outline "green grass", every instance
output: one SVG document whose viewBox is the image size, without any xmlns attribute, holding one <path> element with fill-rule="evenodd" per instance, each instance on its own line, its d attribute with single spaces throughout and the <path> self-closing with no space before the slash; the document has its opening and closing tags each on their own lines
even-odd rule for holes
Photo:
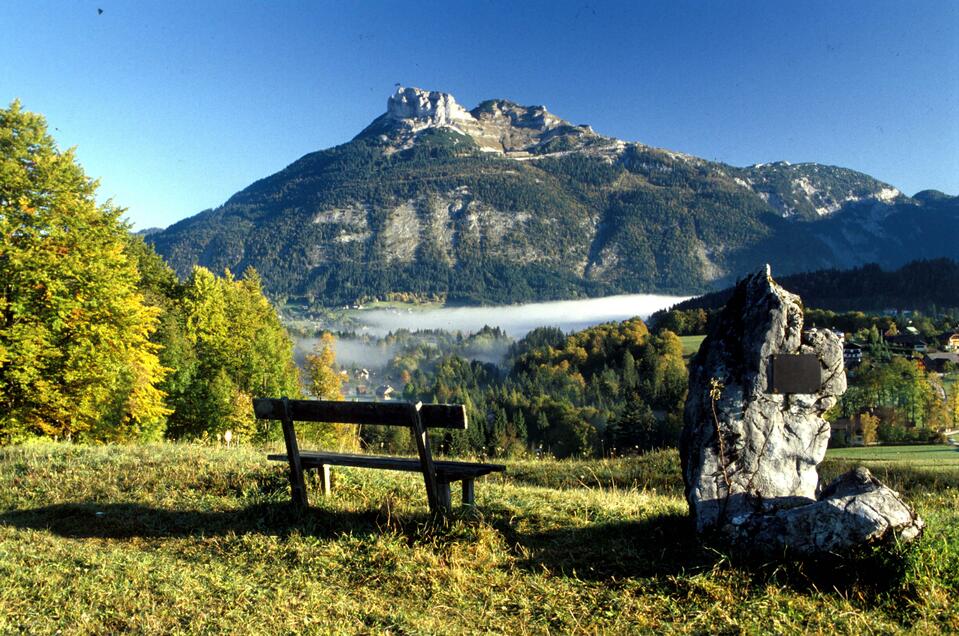
<svg viewBox="0 0 959 636">
<path fill-rule="evenodd" d="M 447 524 L 429 521 L 421 482 L 415 475 L 344 469 L 334 471 L 334 494 L 299 516 L 290 509 L 283 466 L 266 462 L 259 451 L 166 444 L 141 447 L 47 445 L 0 448 L 0 633 L 389 633 L 393 634 L 719 632 L 778 633 L 954 632 L 959 629 L 959 472 L 891 462 L 882 469 L 927 520 L 927 532 L 918 545 L 894 550 L 890 556 L 829 564 L 749 564 L 702 546 L 689 528 L 676 451 L 605 461 L 526 461 L 509 463 L 509 473 L 476 483 L 477 512 L 457 512 Z M 850 460 L 828 458 L 823 473 L 836 473 Z"/>
<path fill-rule="evenodd" d="M 868 466 L 871 462 L 894 462 L 907 463 L 913 466 L 941 467 L 959 470 L 959 447 L 938 444 L 938 445 L 877 446 L 830 449 L 827 453 L 827 457 L 839 459 L 849 459 L 861 462 Z"/>
<path fill-rule="evenodd" d="M 697 353 L 702 342 L 706 336 L 704 335 L 692 335 L 688 336 L 679 336 L 683 346 L 683 353 L 684 357 L 691 357 Z"/>
<path fill-rule="evenodd" d="M 351 315 L 360 316 L 363 312 L 372 310 L 393 309 L 400 311 L 410 311 L 417 312 L 438 309 L 445 307 L 445 303 L 436 301 L 409 302 L 388 300 L 370 301 L 363 305 L 362 309 L 350 309 Z"/>
</svg>

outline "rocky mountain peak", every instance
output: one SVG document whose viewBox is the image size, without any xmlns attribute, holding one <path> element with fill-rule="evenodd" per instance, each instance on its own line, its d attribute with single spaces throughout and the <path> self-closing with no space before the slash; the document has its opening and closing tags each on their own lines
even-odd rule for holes
<svg viewBox="0 0 959 636">
<path fill-rule="evenodd" d="M 500 99 L 485 101 L 467 111 L 447 93 L 400 87 L 388 100 L 386 109 L 349 143 L 307 154 L 275 174 L 256 181 L 223 204 L 149 237 L 184 277 L 196 263 L 217 271 L 257 267 L 272 295 L 311 295 L 333 305 L 391 293 L 444 294 L 456 301 L 506 303 L 622 293 L 659 292 L 687 294 L 735 280 L 767 254 L 784 273 L 828 267 L 851 267 L 873 262 L 893 268 L 917 256 L 955 258 L 959 199 L 928 192 L 929 203 L 898 197 L 892 187 L 852 170 L 815 164 L 775 164 L 740 168 L 598 134 L 586 126 L 565 122 L 545 108 Z"/>
<path fill-rule="evenodd" d="M 449 93 L 399 86 L 387 101 L 387 111 L 368 126 L 358 137 L 374 137 L 382 143 L 387 154 L 410 148 L 420 139 L 420 134 L 429 129 L 444 129 L 469 137 L 479 152 L 499 154 L 521 160 L 572 152 L 582 152 L 609 157 L 618 156 L 625 146 L 624 142 L 599 135 L 586 125 L 573 125 L 551 113 L 543 106 L 524 106 L 508 100 L 500 99 L 485 101 L 471 111 L 467 111 Z"/>
<path fill-rule="evenodd" d="M 452 125 L 459 121 L 468 121 L 474 119 L 468 111 L 458 104 L 452 95 L 436 91 L 426 91 L 418 88 L 398 86 L 393 95 L 388 98 L 386 116 L 393 121 L 407 121 L 415 127 L 424 125 L 431 126 L 441 126 Z"/>
<path fill-rule="evenodd" d="M 569 123 L 552 114 L 543 106 L 523 106 L 510 101 L 501 99 L 499 100 L 489 100 L 482 103 L 470 112 L 474 119 L 496 125 L 529 128 L 546 131 Z"/>
</svg>

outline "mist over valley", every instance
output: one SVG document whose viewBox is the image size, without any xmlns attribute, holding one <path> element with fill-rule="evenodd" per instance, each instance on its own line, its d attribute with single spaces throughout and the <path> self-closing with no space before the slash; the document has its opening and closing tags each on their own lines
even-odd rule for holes
<svg viewBox="0 0 959 636">
<path fill-rule="evenodd" d="M 363 330 L 379 337 L 401 329 L 416 330 L 435 329 L 453 332 L 474 333 L 486 326 L 501 328 L 510 338 L 519 339 L 536 327 L 547 326 L 557 327 L 567 332 L 579 330 L 602 322 L 619 321 L 638 316 L 645 318 L 655 312 L 683 301 L 689 297 L 648 294 L 630 294 L 588 299 L 479 307 L 447 307 L 423 310 L 407 309 L 371 309 L 361 313 L 358 318 L 369 328 Z"/>
<path fill-rule="evenodd" d="M 645 319 L 655 312 L 685 301 L 687 297 L 647 294 L 631 294 L 589 299 L 480 307 L 451 307 L 423 308 L 412 306 L 358 309 L 339 319 L 326 319 L 314 323 L 316 331 L 330 330 L 336 334 L 335 350 L 337 362 L 342 369 L 368 369 L 374 372 L 385 369 L 398 356 L 411 347 L 435 348 L 440 353 L 454 352 L 464 358 L 501 366 L 510 346 L 538 327 L 554 327 L 568 333 L 606 322 L 617 322 L 637 316 Z M 320 340 L 319 335 L 307 335 L 302 326 L 294 330 L 296 361 L 303 368 L 306 355 L 311 352 Z"/>
</svg>

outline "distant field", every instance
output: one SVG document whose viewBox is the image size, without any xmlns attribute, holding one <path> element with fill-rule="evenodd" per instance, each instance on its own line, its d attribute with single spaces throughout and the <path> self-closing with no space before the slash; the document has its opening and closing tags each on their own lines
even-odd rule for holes
<svg viewBox="0 0 959 636">
<path fill-rule="evenodd" d="M 430 523 L 421 479 L 415 475 L 353 469 L 333 470 L 333 496 L 319 498 L 312 478 L 313 507 L 303 515 L 291 511 L 285 470 L 254 449 L 165 444 L 135 447 L 49 444 L 0 449 L 0 633 L 80 634 L 305 633 L 438 634 L 827 633 L 957 633 L 959 625 L 959 472 L 911 469 L 908 462 L 885 462 L 881 477 L 910 501 L 928 524 L 921 543 L 877 558 L 828 565 L 745 563 L 703 546 L 690 528 L 676 451 L 608 461 L 508 461 L 508 473 L 476 483 L 477 511 L 456 511 L 449 523 Z M 826 474 L 843 469 L 848 460 L 829 458 L 824 465 Z"/>
<path fill-rule="evenodd" d="M 819 471 L 822 479 L 827 482 L 842 472 L 858 466 L 865 466 L 879 479 L 896 490 L 903 492 L 918 489 L 929 492 L 953 491 L 959 484 L 959 452 L 954 447 L 945 445 L 883 446 L 830 449 Z"/>
<path fill-rule="evenodd" d="M 956 387 L 957 383 L 959 383 L 959 372 L 952 372 L 948 373 L 944 373 L 941 377 L 943 385 L 948 394 L 952 394 Z"/>
<path fill-rule="evenodd" d="M 350 312 L 355 315 L 361 315 L 364 311 L 378 309 L 394 309 L 398 311 L 426 311 L 445 307 L 445 303 L 441 302 L 415 302 L 417 303 L 398 301 L 373 301 L 363 305 L 361 309 L 351 309 Z"/>
<path fill-rule="evenodd" d="M 683 345 L 683 355 L 688 357 L 696 354 L 697 353 L 702 342 L 706 336 L 704 335 L 693 335 L 691 336 L 680 336 L 680 339 Z"/>
<path fill-rule="evenodd" d="M 940 445 L 880 446 L 831 449 L 827 452 L 827 458 L 855 460 L 867 465 L 871 462 L 896 462 L 907 463 L 913 466 L 925 465 L 931 467 L 942 465 L 947 465 L 959 468 L 959 447 Z"/>
</svg>

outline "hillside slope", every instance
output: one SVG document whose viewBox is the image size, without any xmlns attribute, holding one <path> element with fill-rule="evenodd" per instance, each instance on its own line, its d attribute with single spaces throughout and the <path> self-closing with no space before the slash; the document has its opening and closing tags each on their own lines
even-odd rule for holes
<svg viewBox="0 0 959 636">
<path fill-rule="evenodd" d="M 830 269 L 776 277 L 782 286 L 802 298 L 806 306 L 834 311 L 929 310 L 935 308 L 959 308 L 959 263 L 949 259 L 931 259 L 911 262 L 895 270 L 885 271 L 875 263 L 847 270 Z M 734 288 L 730 287 L 681 302 L 673 309 L 721 309 L 732 295 Z"/>
<path fill-rule="evenodd" d="M 472 634 L 717 633 L 954 633 L 959 623 L 959 607 L 952 601 L 959 582 L 959 470 L 956 462 L 928 461 L 918 468 L 885 462 L 869 465 L 908 499 L 927 522 L 926 536 L 916 546 L 873 561 L 817 564 L 739 564 L 719 550 L 705 548 L 692 533 L 683 498 L 678 453 L 670 450 L 611 461 L 511 461 L 504 475 L 476 483 L 477 511 L 457 511 L 448 524 L 429 522 L 422 480 L 413 473 L 334 468 L 332 497 L 320 497 L 311 482 L 312 507 L 300 515 L 291 510 L 286 469 L 252 448 L 162 444 L 143 447 L 48 444 L 0 449 L 0 633 L 275 634 Z M 827 460 L 826 479 L 850 465 Z"/>
<path fill-rule="evenodd" d="M 774 163 L 738 168 L 600 135 L 587 126 L 572 125 L 540 107 L 525 107 L 503 100 L 488 100 L 469 112 L 444 93 L 401 88 L 388 101 L 387 111 L 349 143 L 308 155 L 231 197 L 223 206 L 196 215 L 148 237 L 182 276 L 196 263 L 218 270 L 257 267 L 270 294 L 308 296 L 330 305 L 397 291 L 444 295 L 452 302 L 515 302 L 628 292 L 696 293 L 719 287 L 768 260 L 782 273 L 877 261 L 890 267 L 920 255 L 959 257 L 957 243 L 943 239 L 959 231 L 959 206 L 956 199 L 910 199 L 891 186 L 852 170 L 815 164 Z"/>
</svg>

